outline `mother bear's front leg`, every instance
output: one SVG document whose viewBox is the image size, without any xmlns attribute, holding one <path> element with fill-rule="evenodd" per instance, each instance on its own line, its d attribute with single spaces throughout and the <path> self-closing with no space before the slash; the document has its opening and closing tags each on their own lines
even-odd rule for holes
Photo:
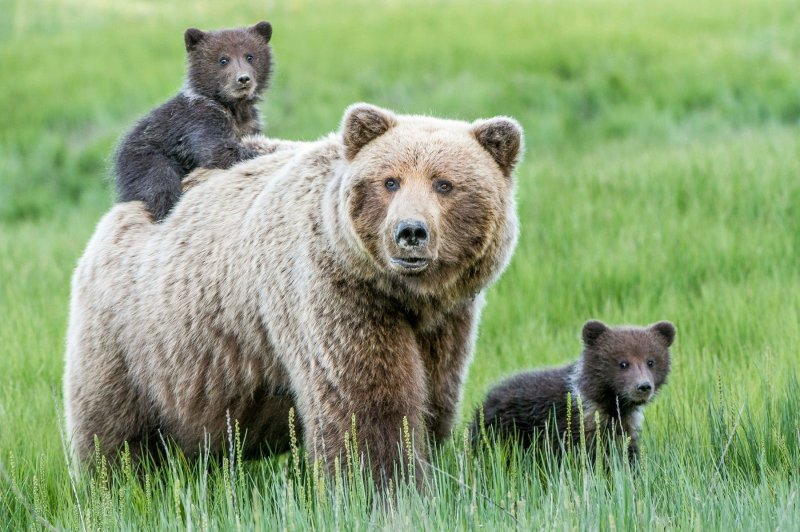
<svg viewBox="0 0 800 532">
<path fill-rule="evenodd" d="M 461 401 L 464 381 L 473 352 L 478 318 L 482 302 L 469 301 L 445 316 L 441 325 L 433 330 L 421 335 L 420 339 L 429 382 L 429 388 L 426 427 L 436 442 L 441 442 L 451 436 L 452 429 L 457 417 L 459 405 Z"/>
<path fill-rule="evenodd" d="M 309 349 L 291 371 L 299 414 L 304 426 L 306 447 L 314 458 L 321 458 L 330 471 L 337 456 L 344 465 L 346 433 L 351 432 L 352 418 L 355 414 L 359 460 L 367 460 L 374 480 L 379 486 L 386 487 L 396 470 L 401 470 L 401 443 L 403 439 L 403 419 L 407 418 L 414 448 L 416 479 L 421 480 L 420 458 L 425 458 L 425 407 L 427 400 L 427 376 L 419 347 L 411 327 L 401 319 L 367 301 L 353 297 L 335 308 L 317 312 L 309 327 Z"/>
</svg>

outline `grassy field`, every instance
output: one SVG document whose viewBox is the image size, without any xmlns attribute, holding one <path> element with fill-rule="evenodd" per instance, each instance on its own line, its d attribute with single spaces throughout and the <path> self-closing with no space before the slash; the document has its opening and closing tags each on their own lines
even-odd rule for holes
<svg viewBox="0 0 800 532">
<path fill-rule="evenodd" d="M 527 1 L 257 2 L 61 0 L 0 0 L 0 351 L 0 528 L 133 529 L 252 529 L 485 528 L 799 530 L 800 523 L 800 192 L 800 11 L 793 0 Z M 58 422 L 70 274 L 97 220 L 110 205 L 109 156 L 117 139 L 141 115 L 176 92 L 184 76 L 182 30 L 251 24 L 264 18 L 273 22 L 277 71 L 263 107 L 270 136 L 310 140 L 336 128 L 344 107 L 362 99 L 399 111 L 468 119 L 503 114 L 515 116 L 525 127 L 527 154 L 518 174 L 522 237 L 511 267 L 490 293 L 462 406 L 463 421 L 496 380 L 519 369 L 562 363 L 578 355 L 580 326 L 590 316 L 612 323 L 646 323 L 669 318 L 679 329 L 671 381 L 647 412 L 643 441 L 645 453 L 638 476 L 619 464 L 599 472 L 579 456 L 563 464 L 537 463 L 514 451 L 492 447 L 467 452 L 460 432 L 434 455 L 425 492 L 399 491 L 390 503 L 380 503 L 356 475 L 319 479 L 313 471 L 297 476 L 304 452 L 243 464 L 188 462 L 177 456 L 166 466 L 136 475 L 124 467 L 69 479 Z"/>
</svg>

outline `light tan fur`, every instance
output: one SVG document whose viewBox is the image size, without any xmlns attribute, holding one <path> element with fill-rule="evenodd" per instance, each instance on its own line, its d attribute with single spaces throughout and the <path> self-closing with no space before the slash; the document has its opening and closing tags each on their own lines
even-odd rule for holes
<svg viewBox="0 0 800 532">
<path fill-rule="evenodd" d="M 168 437 L 189 454 L 199 451 L 207 432 L 214 451 L 223 445 L 227 412 L 244 427 L 248 453 L 267 446 L 278 451 L 286 449 L 288 408 L 296 406 L 308 451 L 330 466 L 343 449 L 344 436 L 355 413 L 362 450 L 368 450 L 376 481 L 390 478 L 400 441 L 403 416 L 408 418 L 419 456 L 425 457 L 426 434 L 442 439 L 450 434 L 472 350 L 485 288 L 502 272 L 512 253 L 518 232 L 511 172 L 518 159 L 522 129 L 507 117 L 469 123 L 395 114 L 361 103 L 346 110 L 341 132 L 311 143 L 285 143 L 275 150 L 265 138 L 265 154 L 227 170 L 199 171 L 168 218 L 155 225 L 140 201 L 117 205 L 101 220 L 74 274 L 64 383 L 68 430 L 75 455 L 85 462 L 91 457 L 95 433 L 106 451 L 117 449 L 127 440 L 137 453 Z M 432 260 L 427 270 L 416 274 L 399 273 L 386 261 L 393 248 L 384 235 L 395 219 L 411 212 L 430 220 Z M 438 195 L 429 187 L 433 176 L 446 176 L 455 186 L 450 195 Z M 388 193 L 383 184 L 388 175 L 403 180 L 402 195 Z M 509 142 L 478 142 L 499 135 L 512 137 Z"/>
</svg>

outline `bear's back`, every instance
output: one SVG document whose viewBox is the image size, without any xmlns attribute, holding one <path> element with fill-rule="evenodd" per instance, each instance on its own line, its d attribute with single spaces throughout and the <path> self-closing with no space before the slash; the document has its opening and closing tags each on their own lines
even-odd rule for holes
<svg viewBox="0 0 800 532">
<path fill-rule="evenodd" d="M 493 388 L 489 393 L 483 406 L 485 423 L 501 431 L 511 431 L 515 429 L 521 433 L 531 434 L 534 429 L 543 430 L 546 423 L 551 420 L 555 409 L 556 417 L 564 414 L 569 386 L 569 378 L 573 365 L 563 367 L 524 372 L 508 378 Z"/>
</svg>

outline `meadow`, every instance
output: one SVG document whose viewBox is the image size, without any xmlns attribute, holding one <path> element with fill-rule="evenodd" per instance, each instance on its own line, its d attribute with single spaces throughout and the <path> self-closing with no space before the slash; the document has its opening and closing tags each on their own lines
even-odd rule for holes
<svg viewBox="0 0 800 532">
<path fill-rule="evenodd" d="M 85 0 L 0 0 L 0 415 L 0 529 L 402 529 L 800 530 L 800 122 L 800 11 L 793 0 L 672 0 L 386 1 L 188 2 Z M 398 488 L 386 504 L 348 463 L 329 479 L 305 462 L 302 446 L 287 455 L 243 463 L 234 459 L 188 461 L 176 455 L 165 466 L 134 471 L 125 465 L 70 477 L 60 428 L 61 382 L 71 272 L 98 219 L 113 203 L 109 157 L 117 140 L 137 118 L 178 91 L 184 74 L 183 32 L 187 27 L 214 28 L 251 24 L 263 19 L 273 22 L 276 71 L 263 105 L 269 136 L 311 140 L 337 128 L 344 107 L 363 100 L 402 112 L 466 119 L 505 114 L 519 119 L 526 131 L 526 155 L 517 175 L 522 236 L 509 270 L 490 290 L 455 436 L 434 454 L 423 492 Z M 579 329 L 587 318 L 636 325 L 671 319 L 678 329 L 670 381 L 647 412 L 643 436 L 644 455 L 637 474 L 616 460 L 609 469 L 595 467 L 578 453 L 564 463 L 539 462 L 512 449 L 487 444 L 475 451 L 465 447 L 462 428 L 492 383 L 516 370 L 563 363 L 579 355 Z"/>
</svg>

